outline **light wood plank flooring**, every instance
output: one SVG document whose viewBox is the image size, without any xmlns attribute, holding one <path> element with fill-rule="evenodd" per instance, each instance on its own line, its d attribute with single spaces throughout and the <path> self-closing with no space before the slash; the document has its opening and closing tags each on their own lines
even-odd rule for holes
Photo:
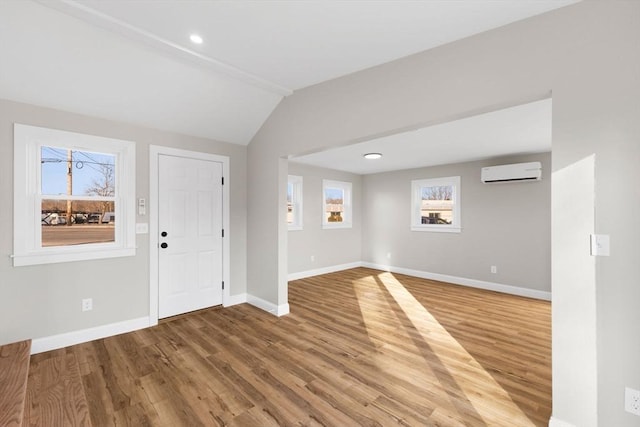
<svg viewBox="0 0 640 427">
<path fill-rule="evenodd" d="M 290 315 L 278 318 L 246 304 L 223 309 L 214 308 L 171 319 L 151 328 L 33 356 L 28 387 L 51 381 L 51 370 L 71 369 L 76 362 L 83 389 L 66 388 L 72 403 L 62 405 L 68 415 L 47 413 L 37 389 L 30 389 L 28 415 L 31 425 L 156 426 L 505 426 L 547 426 L 551 411 L 550 303 L 446 284 L 364 268 L 360 268 L 289 282 Z"/>
<path fill-rule="evenodd" d="M 26 389 L 30 360 L 31 340 L 27 340 L 0 346 L 0 426 L 7 427 L 17 427 L 21 426 L 24 420 L 24 410 L 26 395 Z"/>
</svg>

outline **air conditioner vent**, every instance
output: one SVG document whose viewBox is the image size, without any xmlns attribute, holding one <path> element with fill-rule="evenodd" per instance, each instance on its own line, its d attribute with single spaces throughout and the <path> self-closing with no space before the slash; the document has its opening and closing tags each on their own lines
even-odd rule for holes
<svg viewBox="0 0 640 427">
<path fill-rule="evenodd" d="M 513 164 L 494 166 L 482 168 L 481 173 L 481 179 L 483 183 L 495 183 L 531 181 L 537 181 L 541 179 L 542 172 L 540 162 L 530 162 L 526 163 Z"/>
</svg>

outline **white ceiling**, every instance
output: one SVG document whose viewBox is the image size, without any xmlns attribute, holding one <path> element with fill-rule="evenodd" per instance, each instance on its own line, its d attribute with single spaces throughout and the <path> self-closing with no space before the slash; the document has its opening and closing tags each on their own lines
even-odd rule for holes
<svg viewBox="0 0 640 427">
<path fill-rule="evenodd" d="M 107 0 L 2 0 L 0 4 L 0 98 L 8 99 L 245 145 L 249 142 L 283 97 L 298 89 L 386 62 L 576 2 L 578 0 L 492 0 L 426 1 L 326 0 L 292 1 L 143 0 L 131 1 Z M 193 31 L 205 38 L 202 45 L 193 45 L 188 38 Z"/>
<path fill-rule="evenodd" d="M 290 159 L 295 162 L 345 171 L 358 174 L 369 174 L 397 170 L 478 160 L 501 156 L 545 152 L 551 151 L 551 143 L 552 103 L 551 98 L 539 101 L 411 131 L 397 134 L 343 147 Z M 365 153 L 379 152 L 384 156 L 377 160 L 369 160 L 362 158 Z"/>
<path fill-rule="evenodd" d="M 194 51 L 214 61 L 219 61 L 250 73 L 285 89 L 291 91 L 390 61 L 541 13 L 565 5 L 569 1 L 541 0 L 480 1 L 476 0 L 383 1 L 333 1 L 329 0 L 281 1 L 165 1 L 150 0 L 122 1 L 82 0 L 84 18 L 96 17 L 100 13 L 109 18 L 102 23 L 115 31 L 130 26 L 148 35 Z M 206 42 L 197 47 L 189 43 L 188 35 L 193 32 L 201 35 Z"/>
</svg>

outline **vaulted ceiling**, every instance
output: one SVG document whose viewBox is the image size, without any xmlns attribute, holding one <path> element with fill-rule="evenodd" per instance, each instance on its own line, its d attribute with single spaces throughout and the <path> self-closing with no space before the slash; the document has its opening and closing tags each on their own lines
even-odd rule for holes
<svg viewBox="0 0 640 427">
<path fill-rule="evenodd" d="M 138 0 L 134 1 L 98 0 L 0 0 L 0 98 L 23 102 L 243 145 L 248 144 L 282 98 L 299 89 L 425 50 L 572 3 L 577 0 L 348 1 L 313 0 L 299 1 Z M 194 33 L 203 38 L 202 44 L 193 44 L 189 38 Z"/>
</svg>

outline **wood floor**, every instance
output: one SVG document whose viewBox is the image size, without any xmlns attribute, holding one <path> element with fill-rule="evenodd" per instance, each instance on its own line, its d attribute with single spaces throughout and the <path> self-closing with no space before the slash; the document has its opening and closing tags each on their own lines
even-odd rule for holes
<svg viewBox="0 0 640 427">
<path fill-rule="evenodd" d="M 30 360 L 31 340 L 27 340 L 0 346 L 0 426 L 7 427 L 20 427 L 24 419 L 24 410 L 26 395 L 26 389 Z"/>
<path fill-rule="evenodd" d="M 206 310 L 172 319 L 152 328 L 32 356 L 25 415 L 32 425 L 155 426 L 490 426 L 547 426 L 551 411 L 550 303 L 446 284 L 363 268 L 289 282 L 290 315 L 278 318 L 246 304 L 226 308 Z M 65 370 L 80 378 L 81 387 L 59 385 L 61 393 L 68 393 L 69 401 L 52 410 L 45 392 Z"/>
</svg>

